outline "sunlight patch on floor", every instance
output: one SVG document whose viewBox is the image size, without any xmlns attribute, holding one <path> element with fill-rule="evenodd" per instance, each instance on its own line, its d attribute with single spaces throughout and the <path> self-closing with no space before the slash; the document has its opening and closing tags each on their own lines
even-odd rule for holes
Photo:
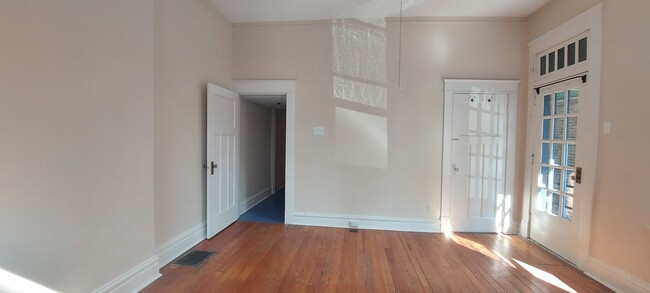
<svg viewBox="0 0 650 293">
<path fill-rule="evenodd" d="M 480 253 L 495 260 L 500 261 L 508 265 L 513 268 L 516 267 L 510 261 L 495 250 L 491 250 L 481 244 L 468 239 L 462 237 L 456 234 L 451 233 L 449 234 L 445 234 L 449 237 L 457 244 Z"/>
<path fill-rule="evenodd" d="M 535 277 L 556 287 L 568 292 L 577 293 L 574 289 L 569 286 L 554 275 L 545 271 L 525 263 L 516 259 L 514 259 L 515 262 L 525 269 L 531 274 Z"/>
</svg>

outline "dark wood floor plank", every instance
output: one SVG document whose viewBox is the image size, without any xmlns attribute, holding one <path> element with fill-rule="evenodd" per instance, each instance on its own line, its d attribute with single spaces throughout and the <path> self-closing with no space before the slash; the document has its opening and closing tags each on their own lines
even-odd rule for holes
<svg viewBox="0 0 650 293">
<path fill-rule="evenodd" d="M 168 264 L 160 270 L 163 276 L 146 288 L 142 292 L 505 292 L 565 292 L 561 287 L 566 286 L 578 292 L 613 292 L 602 285 L 534 243 L 521 237 L 496 234 L 445 234 L 378 231 L 361 231 L 354 233 L 345 229 L 254 223 L 236 222 L 213 238 L 200 243 L 194 248 L 216 252 L 198 268 Z"/>
</svg>

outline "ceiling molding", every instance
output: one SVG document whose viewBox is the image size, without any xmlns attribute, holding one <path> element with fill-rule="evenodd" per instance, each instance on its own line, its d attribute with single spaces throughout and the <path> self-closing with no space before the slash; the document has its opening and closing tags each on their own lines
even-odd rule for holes
<svg viewBox="0 0 650 293">
<path fill-rule="evenodd" d="M 312 0 L 308 1 L 300 0 L 208 0 L 232 23 L 250 23 L 268 25 L 269 23 L 289 25 L 302 24 L 322 24 L 323 20 L 353 18 L 379 18 L 388 17 L 392 19 L 401 15 L 414 21 L 519 21 L 526 18 L 551 0 L 403 0 L 402 6 L 400 1 L 390 0 Z"/>
<path fill-rule="evenodd" d="M 483 22 L 526 22 L 527 18 L 525 17 L 403 17 L 401 22 L 438 22 L 443 23 L 456 22 L 460 23 Z M 354 21 L 358 19 L 350 18 L 352 19 L 333 19 L 313 20 L 291 21 L 279 21 L 257 22 L 250 22 L 232 23 L 233 27 L 271 26 L 287 26 L 310 25 L 316 25 L 331 24 L 336 21 L 347 20 Z M 387 22 L 399 22 L 399 17 L 388 17 L 384 19 Z"/>
</svg>

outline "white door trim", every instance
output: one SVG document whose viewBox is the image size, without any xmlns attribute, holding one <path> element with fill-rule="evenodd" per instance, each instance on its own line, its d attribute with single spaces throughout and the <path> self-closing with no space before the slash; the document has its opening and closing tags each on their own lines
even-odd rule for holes
<svg viewBox="0 0 650 293">
<path fill-rule="evenodd" d="M 276 170 L 276 146 L 277 140 L 276 142 L 277 128 L 276 121 L 277 109 L 272 107 L 271 114 L 271 157 L 271 173 L 270 171 L 271 177 L 271 194 L 275 194 L 277 190 L 276 183 L 276 178 L 275 174 Z"/>
<path fill-rule="evenodd" d="M 444 101 L 443 147 L 442 174 L 441 211 L 441 223 L 443 232 L 449 232 L 453 229 L 450 226 L 450 208 L 451 204 L 450 181 L 452 170 L 452 156 L 451 149 L 453 116 L 451 115 L 453 111 L 453 98 L 454 94 L 465 93 L 483 93 L 506 94 L 508 97 L 508 130 L 506 156 L 506 176 L 505 189 L 506 195 L 510 195 L 514 199 L 514 175 L 515 163 L 516 133 L 518 80 L 482 80 L 460 79 L 443 79 L 445 96 Z M 517 233 L 518 226 L 511 223 L 509 231 L 501 231 L 507 233 Z M 513 207 L 516 206 L 513 202 Z"/>
<path fill-rule="evenodd" d="M 295 111 L 296 89 L 296 80 L 233 80 L 233 89 L 241 95 L 286 95 L 287 99 L 286 111 L 286 131 L 285 192 L 285 224 L 294 224 L 294 204 L 295 154 Z"/>
<path fill-rule="evenodd" d="M 588 75 L 588 81 L 585 85 L 583 92 L 595 105 L 596 116 L 598 115 L 600 100 L 602 58 L 602 36 L 603 4 L 601 3 L 586 11 L 529 43 L 529 72 L 530 80 L 528 84 L 528 120 L 526 150 L 527 157 L 526 162 L 523 205 L 521 236 L 530 237 L 530 231 L 533 189 L 536 181 L 532 180 L 533 165 L 531 158 L 535 144 L 533 114 L 536 110 L 534 104 L 536 94 L 534 90 L 536 86 L 548 83 L 548 79 L 539 78 L 535 71 L 536 55 L 573 37 L 589 31 L 588 51 L 589 55 L 586 68 Z M 591 192 L 584 195 L 580 220 L 581 225 L 579 234 L 577 259 L 576 264 L 579 268 L 584 269 L 589 261 L 591 219 L 594 194 Z M 594 178 L 585 178 L 585 182 L 590 182 L 594 184 L 596 171 L 597 149 L 594 149 L 592 158 L 584 160 L 593 162 L 593 169 Z M 553 78 L 558 79 L 563 77 L 556 76 Z M 592 147 L 597 148 L 597 144 Z"/>
</svg>

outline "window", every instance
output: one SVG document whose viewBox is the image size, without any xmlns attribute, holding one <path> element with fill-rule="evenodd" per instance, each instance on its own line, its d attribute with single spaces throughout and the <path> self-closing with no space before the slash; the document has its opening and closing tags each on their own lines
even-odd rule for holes
<svg viewBox="0 0 650 293">
<path fill-rule="evenodd" d="M 556 72 L 574 67 L 577 64 L 587 61 L 588 57 L 588 37 L 580 36 L 559 46 L 553 48 L 538 56 L 539 63 L 538 66 L 540 76 L 544 76 L 554 72 Z"/>
<path fill-rule="evenodd" d="M 543 112 L 541 139 L 540 174 L 538 184 L 539 192 L 537 208 L 551 214 L 571 222 L 573 214 L 573 200 L 576 163 L 577 124 L 579 89 L 568 89 L 543 96 Z"/>
</svg>

